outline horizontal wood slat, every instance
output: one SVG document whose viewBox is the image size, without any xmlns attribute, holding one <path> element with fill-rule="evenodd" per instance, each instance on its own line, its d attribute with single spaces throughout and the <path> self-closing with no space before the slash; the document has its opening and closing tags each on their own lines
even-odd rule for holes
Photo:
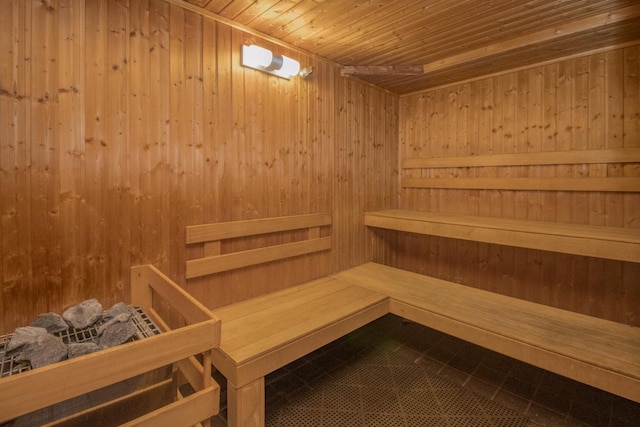
<svg viewBox="0 0 640 427">
<path fill-rule="evenodd" d="M 622 178 L 618 177 L 606 178 L 561 178 L 557 177 L 543 178 L 516 178 L 501 177 L 497 178 L 402 178 L 402 188 L 431 188 L 497 190 L 526 190 L 567 191 L 612 192 L 640 192 L 640 178 Z"/>
<path fill-rule="evenodd" d="M 313 227 L 325 226 L 331 224 L 331 215 L 327 213 L 290 216 L 250 220 L 186 226 L 186 243 L 189 244 L 263 234 Z"/>
<path fill-rule="evenodd" d="M 1 379 L 3 383 L 0 389 L 0 401 L 7 403 L 0 415 L 0 421 L 5 421 L 32 411 L 70 399 L 166 365 L 189 356 L 211 350 L 215 344 L 212 340 L 219 332 L 219 321 L 212 319 L 155 336 L 98 352 Z M 57 387 L 54 394 L 50 386 L 63 383 L 65 387 Z"/>
<path fill-rule="evenodd" d="M 187 261 L 186 266 L 186 278 L 189 279 L 193 278 L 249 266 L 273 261 L 330 249 L 331 247 L 331 237 L 319 238 L 249 250 L 191 260 Z"/>
<path fill-rule="evenodd" d="M 387 210 L 365 213 L 365 222 L 366 226 L 458 239 L 519 247 L 633 262 L 640 262 L 640 229 L 593 226 L 507 219 L 400 210 Z"/>
<path fill-rule="evenodd" d="M 483 155 L 452 157 L 404 159 L 402 163 L 402 168 L 407 169 L 432 168 L 473 167 L 500 166 L 554 165 L 589 164 L 621 163 L 640 162 L 640 148 L 620 148 L 616 149 L 590 150 L 560 151 L 536 152 L 526 153 L 504 154 Z"/>
<path fill-rule="evenodd" d="M 197 425 L 200 421 L 211 418 L 217 414 L 216 406 L 219 399 L 220 391 L 218 385 L 210 386 L 202 390 L 196 392 L 178 401 L 122 425 L 122 427 L 149 427 L 161 425 Z"/>
</svg>

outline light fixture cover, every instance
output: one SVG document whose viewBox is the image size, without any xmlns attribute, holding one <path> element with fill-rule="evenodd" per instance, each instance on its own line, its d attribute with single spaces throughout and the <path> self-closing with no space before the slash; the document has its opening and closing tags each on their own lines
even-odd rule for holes
<svg viewBox="0 0 640 427">
<path fill-rule="evenodd" d="M 297 75 L 300 70 L 300 64 L 296 61 L 284 55 L 274 55 L 270 50 L 254 45 L 247 46 L 243 44 L 242 57 L 242 65 L 251 68 L 258 70 L 287 79 Z"/>
</svg>

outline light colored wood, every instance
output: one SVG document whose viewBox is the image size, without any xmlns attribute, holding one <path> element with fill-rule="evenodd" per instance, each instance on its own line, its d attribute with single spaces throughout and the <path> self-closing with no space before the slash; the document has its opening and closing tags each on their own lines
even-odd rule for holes
<svg viewBox="0 0 640 427">
<path fill-rule="evenodd" d="M 455 168 L 470 167 L 533 165 L 560 165 L 583 164 L 635 163 L 640 162 L 640 148 L 613 148 L 609 149 L 580 150 L 568 151 L 546 151 L 525 153 L 481 155 L 437 158 L 418 158 L 402 160 L 402 168 L 406 169 L 419 168 L 438 168 L 451 167 Z"/>
<path fill-rule="evenodd" d="M 366 229 L 350 225 L 361 222 L 361 210 L 342 208 L 333 251 L 318 252 L 290 263 L 275 263 L 186 283 L 184 261 L 203 251 L 200 246 L 184 247 L 186 225 L 322 212 L 333 216 L 338 199 L 377 209 L 387 207 L 397 191 L 397 96 L 358 81 L 350 80 L 351 91 L 342 91 L 344 82 L 334 62 L 273 44 L 274 49 L 315 67 L 316 72 L 309 81 L 276 79 L 240 66 L 240 48 L 243 42 L 261 43 L 265 40 L 165 0 L 143 0 L 134 2 L 65 0 L 60 2 L 8 2 L 0 27 L 0 193 L 3 221 L 0 248 L 0 328 L 4 334 L 29 323 L 41 312 L 60 312 L 85 298 L 96 298 L 105 306 L 129 299 L 129 266 L 151 262 L 210 308 L 320 277 L 366 260 Z M 339 175 L 343 185 L 333 186 Z M 300 233 L 291 230 L 291 241 Z"/>
<path fill-rule="evenodd" d="M 0 395 L 4 402 L 11 403 L 2 414 L 4 421 L 24 414 L 126 379 L 163 366 L 172 361 L 176 361 L 197 353 L 210 350 L 214 347 L 210 339 L 216 335 L 216 320 L 188 326 L 179 331 L 172 331 L 149 338 L 63 362 L 2 379 L 0 386 Z M 47 384 L 65 384 L 64 388 L 53 394 Z M 28 394 L 30 399 L 19 398 Z"/>
<path fill-rule="evenodd" d="M 184 317 L 186 321 L 190 324 L 216 319 L 212 312 L 183 289 L 175 284 L 171 279 L 154 266 L 150 265 L 132 267 L 132 289 L 136 290 L 132 293 L 132 298 L 142 294 L 148 295 L 148 292 L 142 292 L 137 290 L 137 288 L 148 288 L 168 302 Z M 131 303 L 136 304 L 137 300 L 133 299 Z"/>
<path fill-rule="evenodd" d="M 265 426 L 265 391 L 264 376 L 242 387 L 237 388 L 230 383 L 227 391 L 228 395 L 228 419 L 228 423 L 229 427 L 242 427 Z"/>
<path fill-rule="evenodd" d="M 232 376 L 240 385 L 264 373 L 272 372 L 312 352 L 361 327 L 381 317 L 389 312 L 388 302 L 385 298 L 380 301 L 358 311 L 354 310 L 349 316 L 339 319 L 335 318 L 324 327 L 309 333 L 297 340 L 275 348 L 273 352 L 264 354 L 247 363 L 225 372 L 232 372 Z M 219 353 L 214 352 L 214 361 L 220 360 Z M 225 366 L 223 361 L 220 366 Z"/>
<path fill-rule="evenodd" d="M 429 76 L 374 74 L 362 75 L 358 78 L 404 94 L 467 78 L 494 73 L 552 59 L 594 51 L 613 44 L 638 40 L 636 4 L 629 0 L 613 3 L 602 0 L 573 0 L 560 2 L 553 0 L 536 0 L 525 4 L 511 0 L 474 4 L 472 14 L 463 5 L 438 1 L 430 3 L 428 8 L 409 0 L 391 2 L 354 0 L 339 2 L 304 2 L 273 8 L 270 2 L 255 2 L 215 0 L 210 2 L 189 0 L 189 9 L 261 36 L 271 43 L 313 53 L 339 64 L 380 64 L 384 65 L 423 64 L 435 69 Z"/>
<path fill-rule="evenodd" d="M 638 80 L 636 46 L 629 46 L 531 67 L 514 72 L 448 86 L 401 98 L 401 134 L 406 135 L 399 150 L 405 166 L 418 166 L 423 159 L 433 168 L 401 169 L 402 179 L 497 179 L 508 185 L 511 180 L 544 178 L 548 182 L 565 179 L 586 179 L 637 178 L 637 161 L 621 163 L 597 163 L 598 152 L 617 159 L 616 151 L 637 150 L 639 138 L 625 138 L 625 119 L 633 129 L 637 102 L 632 104 Z M 418 238 L 400 233 L 393 237 L 403 249 L 393 253 L 387 236 L 376 230 L 373 235 L 384 240 L 379 248 L 387 258 L 372 258 L 401 268 L 518 297 L 638 326 L 638 307 L 628 303 L 638 299 L 640 288 L 631 285 L 640 273 L 640 264 L 598 259 L 560 253 L 505 247 L 501 255 L 486 253 L 475 258 L 479 244 L 456 240 L 451 259 L 466 259 L 471 253 L 473 262 L 461 263 L 443 259 L 440 245 L 445 238 Z M 494 189 L 441 188 L 401 188 L 399 206 L 403 209 L 501 218 L 624 228 L 633 234 L 637 228 L 640 209 L 640 192 L 570 191 L 505 189 L 496 184 Z M 557 153 L 561 164 L 552 165 L 552 153 Z M 491 125 L 487 126 L 480 119 L 491 116 Z M 464 94 L 470 94 L 460 105 L 459 101 Z"/>
<path fill-rule="evenodd" d="M 506 41 L 489 45 L 484 47 L 472 50 L 424 65 L 424 73 L 428 73 L 461 64 L 488 57 L 492 55 L 496 55 L 538 44 L 551 41 L 589 30 L 595 30 L 613 23 L 635 18 L 640 16 L 640 7 L 636 5 L 624 8 L 559 25 L 556 27 L 543 30 Z"/>
<path fill-rule="evenodd" d="M 264 425 L 264 376 L 285 365 L 389 312 L 386 297 L 362 288 L 331 279 L 319 279 L 215 309 L 214 314 L 222 323 L 220 348 L 212 352 L 212 364 L 228 379 L 228 417 L 230 425 Z M 257 249 L 231 251 L 225 254 L 187 260 L 187 278 L 227 271 L 330 249 L 332 237 L 321 237 L 321 227 L 331 224 L 331 216 L 321 214 L 268 218 L 257 220 L 227 222 L 206 227 L 217 232 L 208 234 L 208 238 L 251 238 L 278 231 L 284 234 L 292 230 L 300 230 L 302 239 L 291 243 L 278 242 L 270 245 L 260 241 Z M 207 239 L 199 237 L 193 240 L 203 241 Z M 231 248 L 239 248 L 231 242 Z"/>
<path fill-rule="evenodd" d="M 369 226 L 415 233 L 480 242 L 535 249 L 632 262 L 640 262 L 640 231 L 636 229 L 556 223 L 549 222 L 517 220 L 510 219 L 399 210 L 378 211 L 365 213 L 365 224 Z"/>
<path fill-rule="evenodd" d="M 630 326 L 509 297 L 373 263 L 368 263 L 335 275 L 336 277 L 387 295 L 391 298 L 391 312 L 416 321 L 543 368 L 594 386 L 640 403 L 640 328 Z"/>
<path fill-rule="evenodd" d="M 436 178 L 432 179 L 426 178 L 402 178 L 402 186 L 408 188 L 428 188 L 463 189 L 532 191 L 539 190 L 551 191 L 596 192 L 640 192 L 640 178 L 620 178 L 616 177 L 606 178 L 532 178 Z"/>
<path fill-rule="evenodd" d="M 106 425 L 120 425 L 133 419 L 153 411 L 158 408 L 158 402 L 163 401 L 167 404 L 174 400 L 175 390 L 173 379 L 169 377 L 168 379 L 104 403 L 93 405 L 86 409 L 41 425 L 40 427 L 67 427 L 73 425 L 89 424 L 97 420 Z M 54 407 L 61 406 L 65 411 L 68 403 L 64 402 Z M 30 419 L 35 415 L 29 414 L 26 419 Z M 35 425 L 37 421 L 30 423 Z M 85 396 L 80 400 L 88 398 Z"/>
<path fill-rule="evenodd" d="M 423 66 L 410 66 L 390 65 L 386 66 L 382 65 L 374 66 L 376 65 L 347 65 L 340 67 L 340 75 L 348 75 L 352 74 L 359 75 L 419 75 L 424 73 Z"/>
<path fill-rule="evenodd" d="M 168 330 L 158 335 L 19 374 L 0 379 L 0 397 L 7 405 L 0 415 L 0 421 L 6 421 L 28 413 L 90 392 L 174 363 L 186 368 L 185 376 L 194 381 L 193 387 L 201 392 L 191 398 L 172 403 L 168 406 L 151 412 L 133 423 L 158 423 L 158 418 L 175 420 L 175 425 L 191 425 L 216 415 L 219 407 L 219 386 L 211 380 L 210 367 L 205 368 L 191 356 L 204 353 L 204 361 L 210 361 L 210 351 L 220 343 L 220 320 L 153 266 L 136 266 L 132 271 L 132 301 L 146 305 L 150 302 L 152 292 L 170 302 L 188 322 L 187 326 L 173 330 Z M 178 420 L 174 417 L 187 409 L 191 415 Z M 155 314 L 152 305 L 147 309 Z M 63 383 L 64 387 L 51 386 Z M 186 359 L 191 362 L 179 362 Z M 25 394 L 31 398 L 24 399 Z"/>
<path fill-rule="evenodd" d="M 239 364 L 244 364 L 264 354 L 303 337 L 352 314 L 363 310 L 384 300 L 384 296 L 334 280 L 319 279 L 315 281 L 264 296 L 234 304 L 214 311 L 215 315 L 221 318 L 223 325 L 223 341 L 220 350 Z"/>
<path fill-rule="evenodd" d="M 219 387 L 215 386 L 210 386 L 163 407 L 153 412 L 140 417 L 122 425 L 128 427 L 138 426 L 142 427 L 146 426 L 151 427 L 160 426 L 175 426 L 179 425 L 190 426 L 194 425 L 217 414 L 217 411 L 211 410 L 219 404 L 220 392 Z"/>
<path fill-rule="evenodd" d="M 226 254 L 187 261 L 187 268 L 186 275 L 187 279 L 193 278 L 263 263 L 307 254 L 320 251 L 331 249 L 331 237 L 324 237 L 322 238 L 312 239 L 291 243 Z"/>
<path fill-rule="evenodd" d="M 253 235 L 272 233 L 283 231 L 314 227 L 327 226 L 331 224 L 331 214 L 316 214 L 289 216 L 241 221 L 225 222 L 219 223 L 187 226 L 186 231 L 187 235 L 186 240 L 187 244 L 197 243 L 227 239 Z"/>
</svg>

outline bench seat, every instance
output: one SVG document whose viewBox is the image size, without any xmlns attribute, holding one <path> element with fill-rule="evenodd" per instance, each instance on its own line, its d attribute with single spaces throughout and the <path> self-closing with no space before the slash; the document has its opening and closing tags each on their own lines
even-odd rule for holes
<svg viewBox="0 0 640 427">
<path fill-rule="evenodd" d="M 264 376 L 345 335 L 388 313 L 389 309 L 387 296 L 336 277 L 327 277 L 220 308 L 211 311 L 222 321 L 221 342 L 220 347 L 215 349 L 212 358 L 214 366 L 228 379 L 228 425 L 264 425 Z"/>
<path fill-rule="evenodd" d="M 397 315 L 531 364 L 635 401 L 640 403 L 640 328 L 630 326 L 494 293 L 375 263 L 368 263 L 339 273 L 335 277 L 388 296 L 390 300 L 390 312 Z"/>
<path fill-rule="evenodd" d="M 365 213 L 364 221 L 367 226 L 450 238 L 557 252 L 632 262 L 640 262 L 640 229 L 522 220 L 428 212 L 394 209 Z"/>
<path fill-rule="evenodd" d="M 214 363 L 236 387 L 240 387 L 259 376 L 263 376 L 352 331 L 388 313 L 387 296 L 334 277 L 327 277 L 217 309 L 211 311 L 222 321 L 221 346 L 215 350 Z"/>
<path fill-rule="evenodd" d="M 388 313 L 393 314 L 550 371 L 635 401 L 640 403 L 640 328 L 630 326 L 522 300 L 375 263 L 370 262 L 327 277 L 213 310 L 213 314 L 222 321 L 221 343 L 212 356 L 213 363 L 228 380 L 229 426 L 264 425 L 264 377 L 279 368 Z"/>
</svg>

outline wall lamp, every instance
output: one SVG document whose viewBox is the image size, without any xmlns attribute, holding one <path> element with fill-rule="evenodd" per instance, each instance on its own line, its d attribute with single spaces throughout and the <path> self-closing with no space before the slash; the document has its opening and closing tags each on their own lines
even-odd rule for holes
<svg viewBox="0 0 640 427">
<path fill-rule="evenodd" d="M 299 62 L 286 56 L 273 54 L 270 50 L 254 45 L 247 46 L 243 44 L 242 51 L 242 65 L 254 69 L 283 78 L 288 79 L 300 73 L 306 77 L 312 72 L 312 68 L 305 68 L 301 73 Z"/>
</svg>

